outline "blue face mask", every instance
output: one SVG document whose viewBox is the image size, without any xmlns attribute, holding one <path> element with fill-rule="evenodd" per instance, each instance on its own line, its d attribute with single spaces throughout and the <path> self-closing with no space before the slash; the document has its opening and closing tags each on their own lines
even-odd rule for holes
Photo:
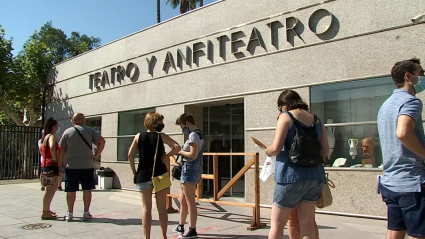
<svg viewBox="0 0 425 239">
<path fill-rule="evenodd" d="M 190 129 L 188 127 L 184 127 L 182 130 L 183 134 L 187 135 L 191 133 Z"/>
<path fill-rule="evenodd" d="M 419 93 L 424 91 L 425 89 L 425 76 L 418 76 L 419 80 L 417 84 L 414 85 L 414 86 L 416 93 Z"/>
</svg>

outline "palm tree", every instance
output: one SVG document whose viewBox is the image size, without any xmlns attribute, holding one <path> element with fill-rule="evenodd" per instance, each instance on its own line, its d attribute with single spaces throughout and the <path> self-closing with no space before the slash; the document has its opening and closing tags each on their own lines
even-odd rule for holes
<svg viewBox="0 0 425 239">
<path fill-rule="evenodd" d="M 160 0 L 157 0 L 157 23 L 160 23 L 161 19 L 160 18 Z"/>
<path fill-rule="evenodd" d="M 170 4 L 173 9 L 177 8 L 180 4 L 180 13 L 182 14 L 188 11 L 192 10 L 196 8 L 197 3 L 200 3 L 200 6 L 203 6 L 203 0 L 166 0 L 166 4 Z"/>
</svg>

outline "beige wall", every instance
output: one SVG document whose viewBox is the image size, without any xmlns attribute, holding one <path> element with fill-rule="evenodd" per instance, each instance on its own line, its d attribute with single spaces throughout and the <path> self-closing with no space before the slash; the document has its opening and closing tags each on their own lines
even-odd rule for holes
<svg viewBox="0 0 425 239">
<path fill-rule="evenodd" d="M 283 89 L 290 88 L 297 90 L 305 100 L 309 102 L 309 86 L 321 84 L 389 75 L 391 68 L 396 61 L 413 57 L 425 58 L 425 47 L 417 33 L 425 32 L 425 24 L 412 25 L 409 19 L 425 10 L 425 1 L 419 0 L 404 1 L 394 0 L 348 0 L 324 2 L 317 0 L 284 1 L 278 0 L 261 1 L 253 0 L 227 0 L 216 3 L 143 30 L 55 66 L 56 77 L 49 80 L 55 84 L 54 93 L 57 100 L 48 104 L 47 115 L 58 119 L 63 130 L 70 126 L 70 117 L 77 112 L 83 112 L 89 117 L 102 117 L 102 133 L 106 138 L 106 147 L 102 157 L 102 166 L 111 167 L 118 174 L 113 186 L 124 188 L 135 188 L 128 162 L 117 162 L 117 146 L 118 112 L 152 107 L 165 116 L 165 132 L 181 144 L 184 140 L 180 127 L 175 125 L 175 119 L 184 111 L 195 114 L 198 126 L 202 128 L 202 104 L 244 97 L 245 107 L 245 152 L 259 151 L 252 143 L 251 135 L 270 145 L 275 131 L 266 128 L 275 126 L 277 113 L 276 104 L 277 97 Z M 374 194 L 377 171 L 335 171 L 331 170 L 329 175 L 337 187 L 334 191 L 334 205 L 325 210 L 374 215 L 384 215 L 385 209 L 378 195 Z M 167 73 L 162 70 L 167 52 L 172 52 L 175 61 L 177 49 L 185 52 L 186 46 L 193 48 L 193 43 L 202 42 L 207 45 L 208 41 L 212 41 L 214 57 L 211 63 L 206 56 L 200 58 L 199 65 L 184 66 L 182 70 L 173 68 Z M 110 67 L 126 66 L 130 61 L 139 65 L 140 73 L 139 80 L 133 84 L 127 76 L 121 84 L 109 85 L 103 90 L 89 89 L 89 75 L 97 72 L 110 71 Z M 243 39 L 245 46 L 254 27 L 260 32 L 267 50 L 257 47 L 253 55 L 245 50 L 246 46 L 241 48 L 246 57 L 239 59 L 230 52 L 230 42 L 226 43 L 225 60 L 220 58 L 217 37 L 243 31 L 246 35 Z M 308 21 L 311 14 L 321 8 L 329 10 L 337 18 L 338 32 L 333 38 L 331 33 L 324 34 L 327 40 L 321 39 L 310 31 Z M 303 24 L 302 40 L 296 37 L 292 45 L 287 41 L 286 18 L 295 17 Z M 261 204 L 271 204 L 274 183 L 271 179 L 261 184 Z M 279 44 L 277 48 L 273 46 L 268 22 L 279 21 L 285 25 L 278 31 Z M 246 202 L 253 202 L 253 173 L 251 169 L 245 178 Z M 157 61 L 153 74 L 149 76 L 146 59 L 156 55 Z M 178 193 L 178 181 L 173 181 L 172 193 Z M 260 151 L 260 165 L 264 162 L 265 154 Z"/>
</svg>

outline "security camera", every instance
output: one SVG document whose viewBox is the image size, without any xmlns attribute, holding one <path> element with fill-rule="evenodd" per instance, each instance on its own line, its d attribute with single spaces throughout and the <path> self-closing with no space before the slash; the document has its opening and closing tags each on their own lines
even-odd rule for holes
<svg viewBox="0 0 425 239">
<path fill-rule="evenodd" d="M 412 22 L 414 23 L 418 23 L 422 21 L 424 19 L 425 15 L 425 14 L 421 14 L 423 15 L 419 15 L 411 19 Z"/>
</svg>

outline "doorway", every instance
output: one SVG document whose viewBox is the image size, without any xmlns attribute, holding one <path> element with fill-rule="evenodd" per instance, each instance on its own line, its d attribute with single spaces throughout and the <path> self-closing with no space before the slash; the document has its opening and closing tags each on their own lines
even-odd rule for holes
<svg viewBox="0 0 425 239">
<path fill-rule="evenodd" d="M 227 103 L 227 104 L 207 106 L 202 108 L 203 120 L 203 130 L 205 137 L 205 152 L 245 152 L 244 103 Z M 245 163 L 245 156 L 219 156 L 218 164 L 219 190 L 225 186 L 243 167 Z M 245 182 L 243 175 L 235 184 L 233 187 L 228 190 L 224 196 L 237 197 L 245 197 Z M 203 174 L 213 174 L 213 156 L 205 156 L 203 163 Z M 213 195 L 213 184 L 212 180 L 203 180 L 203 195 Z"/>
</svg>

